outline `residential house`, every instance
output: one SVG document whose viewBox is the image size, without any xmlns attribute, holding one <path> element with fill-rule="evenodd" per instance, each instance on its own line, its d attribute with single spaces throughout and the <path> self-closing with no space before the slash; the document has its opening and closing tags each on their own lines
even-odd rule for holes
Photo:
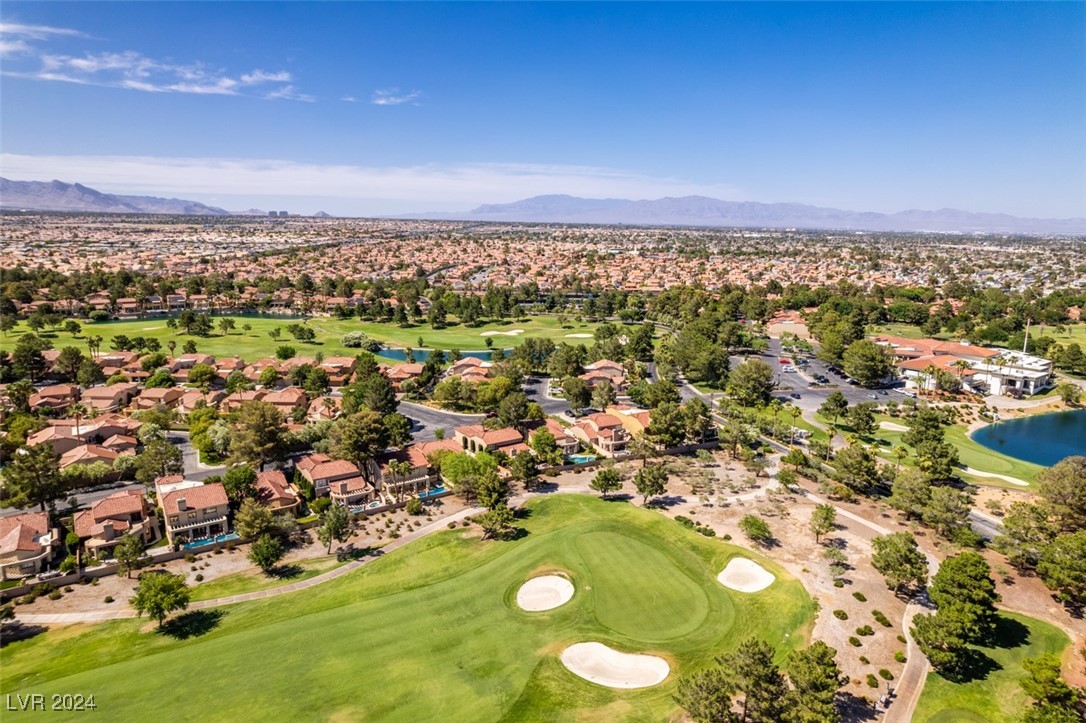
<svg viewBox="0 0 1086 723">
<path fill-rule="evenodd" d="M 307 415 L 307 420 L 311 422 L 329 421 L 338 418 L 342 411 L 342 397 L 321 396 L 315 398 L 309 403 Z"/>
<path fill-rule="evenodd" d="M 277 514 L 295 514 L 301 501 L 298 491 L 289 483 L 281 470 L 268 470 L 258 474 L 256 479 L 257 501 Z"/>
<path fill-rule="evenodd" d="M 16 580 L 42 572 L 42 566 L 51 559 L 60 544 L 59 530 L 51 526 L 48 512 L 30 512 L 0 518 L 0 580 Z"/>
<path fill-rule="evenodd" d="M 191 369 L 198 364 L 210 366 L 214 368 L 215 362 L 215 358 L 209 354 L 185 354 L 175 357 L 168 368 L 173 378 L 180 383 L 186 383 L 188 380 L 188 375 Z"/>
<path fill-rule="evenodd" d="M 132 405 L 134 409 L 139 410 L 153 409 L 160 405 L 170 409 L 176 408 L 185 391 L 176 387 L 166 387 L 164 388 L 156 388 L 144 389 L 140 396 L 135 399 Z"/>
<path fill-rule="evenodd" d="M 404 362 L 392 366 L 384 373 L 394 388 L 397 392 L 401 391 L 403 383 L 409 380 L 419 379 L 426 367 L 420 363 L 410 363 Z"/>
<path fill-rule="evenodd" d="M 480 425 L 467 425 L 455 428 L 454 433 L 456 441 L 462 449 L 473 454 L 482 451 L 501 451 L 513 456 L 528 448 L 521 433 L 515 429 L 508 427 L 494 430 L 488 429 Z"/>
<path fill-rule="evenodd" d="M 158 539 L 159 533 L 156 515 L 150 507 L 142 491 L 136 490 L 126 490 L 94 502 L 89 509 L 78 513 L 74 517 L 74 529 L 88 552 L 101 558 L 103 552 L 111 551 L 121 540 L 124 535 L 137 536 L 146 545 Z"/>
<path fill-rule="evenodd" d="M 115 460 L 119 457 L 120 453 L 104 446 L 93 444 L 86 444 L 75 447 L 63 454 L 59 461 L 60 470 L 77 465 L 89 465 L 100 462 L 112 467 Z"/>
<path fill-rule="evenodd" d="M 32 410 L 38 411 L 47 409 L 56 412 L 67 410 L 72 405 L 79 401 L 79 387 L 75 385 L 63 384 L 42 387 L 29 397 L 29 405 Z"/>
<path fill-rule="evenodd" d="M 465 382 L 479 382 L 486 381 L 489 377 L 489 370 L 493 363 L 469 356 L 461 359 L 453 363 L 446 371 L 446 378 L 451 377 L 456 377 Z"/>
<path fill-rule="evenodd" d="M 86 389 L 81 396 L 81 403 L 100 412 L 115 412 L 127 406 L 130 402 L 141 391 L 137 383 L 126 382 L 124 383 L 117 383 L 110 386 L 96 386 Z"/>
<path fill-rule="evenodd" d="M 651 424 L 651 411 L 630 405 L 616 404 L 608 407 L 604 412 L 617 418 L 631 437 L 644 433 Z"/>
<path fill-rule="evenodd" d="M 340 387 L 349 383 L 357 365 L 355 357 L 339 356 L 326 357 L 319 365 L 327 374 L 329 379 L 330 386 L 335 387 Z"/>
<path fill-rule="evenodd" d="M 585 366 L 585 373 L 579 376 L 592 388 L 604 381 L 609 381 L 618 392 L 626 387 L 625 369 L 620 363 L 604 359 Z"/>
<path fill-rule="evenodd" d="M 267 393 L 265 390 L 245 390 L 231 393 L 224 398 L 219 406 L 222 412 L 227 413 L 235 411 L 247 402 L 256 401 L 262 401 Z"/>
<path fill-rule="evenodd" d="M 183 418 L 202 406 L 207 407 L 216 407 L 227 397 L 224 392 L 216 390 L 205 392 L 193 389 L 185 391 L 179 399 L 176 408 L 178 415 Z"/>
<path fill-rule="evenodd" d="M 624 428 L 620 419 L 614 415 L 601 413 L 595 413 L 579 419 L 570 430 L 573 435 L 596 448 L 599 452 L 607 456 L 612 456 L 624 451 L 631 437 L 630 433 Z"/>
<path fill-rule="evenodd" d="M 355 506 L 373 500 L 374 490 L 355 464 L 346 460 L 331 460 L 325 455 L 311 455 L 311 460 L 302 460 L 296 466 L 306 480 L 312 483 L 318 496 L 329 495 L 335 503 L 351 506 Z"/>
<path fill-rule="evenodd" d="M 273 405 L 288 419 L 292 417 L 297 409 L 306 410 L 308 402 L 305 391 L 297 387 L 288 387 L 284 389 L 270 392 L 265 395 L 262 401 Z"/>
<path fill-rule="evenodd" d="M 166 535 L 171 545 L 179 544 L 212 538 L 230 532 L 228 499 L 225 489 L 220 482 L 188 487 L 167 492 L 158 499 L 165 515 L 166 527 Z"/>
</svg>

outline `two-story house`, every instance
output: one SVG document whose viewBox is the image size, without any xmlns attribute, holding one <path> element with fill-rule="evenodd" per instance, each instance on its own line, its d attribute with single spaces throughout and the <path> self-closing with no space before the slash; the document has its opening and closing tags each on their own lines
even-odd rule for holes
<svg viewBox="0 0 1086 723">
<path fill-rule="evenodd" d="M 138 536 L 145 545 L 152 543 L 159 537 L 157 518 L 140 490 L 126 490 L 94 502 L 89 509 L 76 514 L 74 518 L 74 529 L 88 553 L 101 557 L 103 552 L 108 553 L 121 541 L 122 535 Z"/>
<path fill-rule="evenodd" d="M 229 532 L 228 499 L 225 489 L 221 483 L 211 483 L 177 489 L 167 492 L 158 499 L 164 511 L 167 538 L 171 545 L 180 544 L 201 540 L 210 539 Z"/>
</svg>

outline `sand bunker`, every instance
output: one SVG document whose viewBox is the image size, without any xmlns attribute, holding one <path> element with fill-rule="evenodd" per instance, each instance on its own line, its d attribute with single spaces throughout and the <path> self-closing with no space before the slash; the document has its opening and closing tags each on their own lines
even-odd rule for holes
<svg viewBox="0 0 1086 723">
<path fill-rule="evenodd" d="M 485 337 L 490 336 L 504 335 L 505 336 L 515 336 L 524 333 L 524 329 L 514 329 L 516 330 L 504 331 L 491 331 L 481 332 L 480 335 Z"/>
<path fill-rule="evenodd" d="M 880 427 L 887 430 L 891 431 L 895 431 L 904 432 L 910 429 L 906 426 L 898 423 L 886 421 L 880 422 Z"/>
<path fill-rule="evenodd" d="M 565 337 L 570 338 L 593 338 L 593 334 L 585 333 L 572 333 L 570 334 L 566 334 Z"/>
<path fill-rule="evenodd" d="M 591 682 L 608 687 L 628 689 L 648 687 L 661 683 L 668 677 L 670 670 L 667 660 L 653 655 L 622 653 L 598 642 L 575 643 L 567 648 L 561 653 L 561 662 L 574 674 Z"/>
<path fill-rule="evenodd" d="M 558 575 L 546 575 L 530 579 L 524 583 L 517 592 L 516 601 L 519 607 L 527 611 L 545 611 L 561 606 L 570 600 L 574 593 L 574 585 L 567 579 Z"/>
<path fill-rule="evenodd" d="M 737 557 L 729 561 L 726 567 L 717 577 L 718 581 L 726 587 L 740 592 L 751 593 L 760 591 L 770 586 L 775 580 L 775 576 L 771 573 L 753 561 L 745 558 Z"/>
</svg>

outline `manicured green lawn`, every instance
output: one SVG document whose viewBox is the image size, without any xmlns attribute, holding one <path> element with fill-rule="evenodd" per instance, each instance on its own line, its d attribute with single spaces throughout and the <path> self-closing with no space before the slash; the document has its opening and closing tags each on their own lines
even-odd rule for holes
<svg viewBox="0 0 1086 723">
<path fill-rule="evenodd" d="M 344 564 L 348 560 L 338 561 L 334 555 L 329 557 L 323 557 L 286 564 L 286 573 L 275 575 L 267 575 L 257 570 L 244 571 L 194 585 L 192 592 L 192 601 L 214 599 L 282 586 L 308 579 Z"/>
<path fill-rule="evenodd" d="M 232 318 L 237 328 L 224 336 L 217 328 L 207 337 L 189 336 L 167 327 L 165 317 L 83 324 L 83 332 L 78 338 L 62 331 L 45 331 L 42 335 L 51 340 L 55 348 L 73 345 L 86 352 L 86 336 L 93 335 L 103 336 L 102 351 L 110 349 L 110 339 L 117 335 L 153 337 L 160 340 L 163 346 L 171 339 L 177 342 L 175 353 L 179 354 L 186 341 L 193 340 L 199 352 L 220 356 L 239 356 L 249 361 L 272 356 L 279 345 L 288 344 L 295 347 L 299 355 L 311 356 L 320 351 L 327 356 L 342 354 L 353 355 L 358 352 L 341 346 L 342 336 L 350 331 L 360 331 L 390 346 L 420 348 L 419 338 L 423 338 L 422 348 L 438 349 L 485 350 L 487 338 L 492 338 L 494 348 L 515 346 L 528 337 L 550 338 L 560 342 L 592 344 L 592 339 L 573 335 L 592 335 L 598 324 L 568 320 L 561 326 L 553 316 L 533 316 L 521 321 L 505 321 L 472 327 L 456 324 L 437 331 L 425 323 L 402 328 L 395 324 L 365 322 L 355 319 L 342 320 L 330 317 L 312 317 L 305 323 L 316 331 L 316 340 L 312 343 L 295 342 L 285 330 L 286 326 L 300 320 L 250 316 L 215 317 L 211 319 L 217 326 L 219 318 Z M 12 350 L 20 334 L 29 329 L 21 322 L 5 337 L 0 337 L 0 349 Z M 275 328 L 284 329 L 278 342 L 267 335 Z M 242 329 L 245 324 L 252 326 L 248 333 Z M 501 332 L 489 336 L 485 332 Z"/>
<path fill-rule="evenodd" d="M 714 578 L 732 556 L 753 554 L 719 540 L 705 538 L 658 514 L 621 502 L 604 502 L 588 496 L 560 495 L 530 501 L 522 538 L 512 542 L 480 542 L 459 528 L 426 537 L 343 577 L 307 591 L 225 608 L 212 630 L 182 640 L 141 629 L 147 621 L 119 621 L 93 626 L 63 626 L 0 650 L 0 682 L 6 692 L 95 692 L 98 709 L 116 720 L 268 720 L 472 720 L 666 720 L 678 712 L 672 698 L 678 676 L 708 664 L 711 658 L 753 634 L 777 647 L 779 657 L 806 643 L 815 608 L 800 584 L 772 562 L 759 559 L 779 580 L 764 591 L 750 596 L 726 590 Z M 557 657 L 568 643 L 597 640 L 623 650 L 660 654 L 669 660 L 673 673 L 662 685 L 638 691 L 615 690 L 591 684 L 566 671 Z M 550 612 L 526 613 L 514 604 L 518 587 L 532 576 L 557 569 L 569 575 L 578 590 L 570 602 Z"/>
<path fill-rule="evenodd" d="M 1001 616 L 1007 621 L 1000 629 L 1009 632 L 1001 642 L 1001 646 L 977 649 L 996 664 L 984 677 L 964 683 L 953 683 L 933 672 L 928 675 L 923 692 L 913 718 L 918 723 L 952 723 L 967 722 L 1000 723 L 1020 720 L 1030 701 L 1021 688 L 1019 682 L 1026 674 L 1020 664 L 1025 659 L 1051 653 L 1058 655 L 1070 644 L 1068 637 L 1056 627 L 1027 616 L 1005 613 Z"/>
</svg>

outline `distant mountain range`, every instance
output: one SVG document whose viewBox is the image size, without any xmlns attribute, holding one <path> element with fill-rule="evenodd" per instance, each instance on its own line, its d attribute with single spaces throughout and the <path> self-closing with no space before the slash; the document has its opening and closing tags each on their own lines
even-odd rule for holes
<svg viewBox="0 0 1086 723">
<path fill-rule="evenodd" d="M 168 214 L 230 216 L 230 211 L 193 201 L 142 196 L 124 196 L 104 193 L 80 184 L 70 184 L 55 180 L 51 182 L 36 182 L 16 181 L 0 178 L 0 207 L 7 209 L 107 213 Z"/>
<path fill-rule="evenodd" d="M 643 200 L 581 198 L 567 195 L 541 195 L 506 204 L 485 204 L 465 213 L 447 212 L 403 215 L 398 217 L 507 222 L 533 222 L 581 224 L 689 226 L 890 231 L 922 231 L 971 233 L 1086 234 L 1086 218 L 1051 219 L 1021 218 L 1003 214 L 974 213 L 952 209 L 934 211 L 910 210 L 889 214 L 850 211 L 791 203 L 732 202 L 700 196 Z M 71 212 L 229 216 L 234 215 L 268 215 L 257 208 L 235 213 L 191 200 L 107 194 L 77 183 L 16 181 L 0 178 L 0 208 L 11 210 L 61 211 Z M 315 216 L 329 217 L 323 210 Z"/>
<path fill-rule="evenodd" d="M 7 210 L 22 210 L 100 213 L 199 215 L 224 216 L 267 216 L 268 212 L 254 208 L 238 212 L 232 212 L 195 201 L 173 198 L 168 199 L 148 196 L 130 196 L 104 193 L 78 183 L 70 184 L 56 180 L 49 182 L 15 181 L 0 177 L 0 208 Z M 332 216 L 319 210 L 314 216 L 325 218 Z"/>
<path fill-rule="evenodd" d="M 1086 218 L 1052 219 L 1021 218 L 1003 214 L 974 213 L 952 209 L 934 211 L 910 210 L 892 214 L 850 211 L 791 203 L 732 202 L 701 196 L 671 197 L 654 200 L 592 199 L 561 195 L 542 195 L 511 203 L 482 205 L 456 218 L 484 221 L 506 221 L 640 225 L 673 225 L 727 227 L 827 229 L 851 230 L 1068 234 L 1086 234 Z"/>
</svg>

